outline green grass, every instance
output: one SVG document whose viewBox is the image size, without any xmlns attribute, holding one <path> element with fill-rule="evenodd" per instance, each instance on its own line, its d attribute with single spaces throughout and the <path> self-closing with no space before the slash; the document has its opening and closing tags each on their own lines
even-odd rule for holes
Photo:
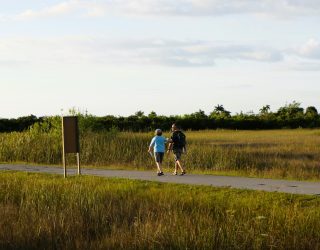
<svg viewBox="0 0 320 250">
<path fill-rule="evenodd" d="M 54 175 L 0 172 L 0 249 L 194 249 L 320 249 L 320 198 L 313 196 L 306 196 L 231 189 L 158 183 L 82 176 L 67 179 Z"/>
<path fill-rule="evenodd" d="M 308 180 L 320 180 L 320 130 L 298 129 L 292 130 L 244 131 L 217 130 L 213 131 L 186 132 L 188 144 L 188 154 L 183 156 L 183 160 L 188 172 L 212 174 L 223 174 L 270 178 Z M 152 133 L 132 133 L 128 132 L 122 133 L 112 132 L 110 133 L 87 133 L 81 135 L 81 160 L 83 165 L 98 168 L 117 168 L 155 170 L 155 165 L 146 151 L 152 137 Z M 26 132 L 20 133 L 0 134 L 0 162 L 7 162 L 11 163 L 22 162 L 32 164 L 48 164 L 57 165 L 61 164 L 61 139 L 59 135 L 53 133 L 43 134 Z M 166 155 L 164 165 L 166 169 L 172 170 L 174 162 L 172 156 Z M 75 157 L 69 155 L 67 160 L 70 165 L 75 164 Z M 169 133 L 164 135 L 169 138 Z"/>
</svg>

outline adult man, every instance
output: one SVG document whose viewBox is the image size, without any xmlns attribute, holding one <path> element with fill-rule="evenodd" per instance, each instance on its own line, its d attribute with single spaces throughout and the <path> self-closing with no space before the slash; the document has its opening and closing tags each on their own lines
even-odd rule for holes
<svg viewBox="0 0 320 250">
<path fill-rule="evenodd" d="M 178 170 L 180 167 L 181 172 L 180 176 L 181 175 L 187 174 L 183 167 L 181 161 L 181 157 L 182 153 L 186 152 L 186 137 L 177 124 L 173 124 L 172 127 L 172 135 L 169 141 L 168 153 L 172 150 L 174 155 L 175 161 L 175 170 L 173 174 L 173 175 L 177 175 Z"/>
</svg>

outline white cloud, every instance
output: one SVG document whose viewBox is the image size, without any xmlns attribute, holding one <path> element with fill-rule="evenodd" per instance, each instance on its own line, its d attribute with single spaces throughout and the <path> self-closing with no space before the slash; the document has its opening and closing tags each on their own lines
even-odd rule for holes
<svg viewBox="0 0 320 250">
<path fill-rule="evenodd" d="M 17 14 L 14 18 L 14 19 L 19 20 L 24 20 L 40 18 L 44 18 L 62 15 L 71 13 L 77 9 L 79 3 L 78 1 L 72 0 L 73 1 L 62 2 L 58 4 L 51 6 L 38 10 L 34 10 L 30 9 L 26 10 L 21 13 Z"/>
<path fill-rule="evenodd" d="M 299 63 L 294 63 L 289 66 L 289 70 L 300 71 L 309 71 L 320 72 L 320 63 L 312 62 L 297 62 Z"/>
<path fill-rule="evenodd" d="M 229 42 L 183 40 L 148 39 L 134 40 L 124 40 L 110 41 L 110 39 L 89 37 L 77 37 L 75 38 L 53 39 L 0 39 L 0 62 L 1 66 L 10 66 L 21 65 L 29 63 L 83 63 L 87 64 L 94 63 L 104 64 L 155 65 L 162 65 L 176 67 L 205 67 L 219 65 L 220 60 L 236 61 L 240 63 L 243 61 L 250 61 L 270 63 L 278 62 L 282 62 L 288 69 L 302 71 L 315 71 L 319 69 L 320 51 L 320 42 L 312 38 L 304 44 L 295 48 L 282 50 L 274 48 L 249 44 L 241 44 Z"/>
<path fill-rule="evenodd" d="M 197 67 L 212 66 L 217 63 L 220 59 L 235 60 L 244 60 L 266 62 L 276 62 L 282 60 L 282 55 L 280 51 L 270 48 L 248 45 L 239 45 L 231 43 L 221 42 L 200 41 L 156 40 L 151 39 L 139 40 L 134 40 L 112 41 L 102 38 L 88 38 L 71 38 L 46 40 L 42 39 L 0 39 L 0 57 L 3 62 L 10 61 L 37 63 L 92 63 L 115 64 L 154 65 L 181 66 L 188 66 Z"/>
<path fill-rule="evenodd" d="M 29 9 L 10 17 L 7 16 L 5 19 L 11 19 L 22 20 L 38 18 L 44 18 L 70 14 L 76 12 L 83 16 L 98 17 L 110 14 L 111 13 L 119 15 L 152 16 L 164 16 L 168 15 L 175 16 L 216 16 L 232 14 L 247 14 L 282 17 L 308 15 L 320 15 L 320 0 L 223 0 L 134 0 L 102 0 L 98 1 L 78 0 L 69 0 L 41 9 Z M 0 21 L 2 19 L 0 15 Z"/>
<path fill-rule="evenodd" d="M 97 5 L 93 5 L 89 8 L 88 8 L 86 16 L 91 17 L 102 17 L 106 14 L 106 10 Z"/>
<path fill-rule="evenodd" d="M 5 15 L 1 14 L 0 15 L 0 22 L 2 22 L 6 21 L 7 17 Z"/>
<path fill-rule="evenodd" d="M 309 39 L 306 43 L 299 48 L 297 50 L 298 55 L 299 55 L 306 58 L 315 59 L 320 59 L 320 42 L 315 39 Z"/>
<path fill-rule="evenodd" d="M 274 49 L 266 47 L 249 45 L 240 45 L 233 43 L 223 43 L 203 42 L 199 42 L 198 44 L 190 46 L 186 46 L 185 50 L 193 54 L 210 56 L 214 58 L 234 59 L 251 60 L 257 61 L 272 62 L 281 61 L 283 58 L 281 51 Z"/>
<path fill-rule="evenodd" d="M 99 37 L 70 37 L 72 38 L 54 39 L 32 39 L 20 38 L 22 39 L 4 38 L 0 39 L 0 62 L 1 66 L 10 66 L 21 65 L 29 63 L 34 64 L 41 63 L 82 63 L 89 64 L 96 63 L 103 64 L 156 65 L 161 65 L 177 67 L 205 67 L 217 65 L 223 60 L 236 61 L 240 63 L 243 61 L 250 61 L 270 63 L 281 62 L 289 68 L 293 70 L 317 70 L 319 67 L 318 61 L 320 58 L 320 42 L 312 38 L 304 44 L 293 49 L 280 50 L 280 49 L 250 44 L 241 44 L 232 42 L 210 41 L 180 40 L 150 39 L 132 40 L 122 40 L 110 41 L 110 39 Z"/>
<path fill-rule="evenodd" d="M 275 16 L 288 15 L 299 15 L 320 14 L 320 2 L 317 0 L 306 0 L 302 1 L 296 0 L 226 0 L 155 0 L 152 1 L 148 0 L 117 0 L 115 1 L 99 1 L 101 8 L 103 8 L 128 14 L 137 15 L 177 15 L 200 16 L 213 16 L 231 14 L 243 14 L 247 13 L 252 14 L 262 14 Z"/>
</svg>

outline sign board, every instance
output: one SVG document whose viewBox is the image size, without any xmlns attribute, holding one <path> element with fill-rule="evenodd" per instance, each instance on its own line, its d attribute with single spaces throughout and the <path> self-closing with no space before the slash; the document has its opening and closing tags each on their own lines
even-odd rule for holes
<svg viewBox="0 0 320 250">
<path fill-rule="evenodd" d="M 74 116 L 64 116 L 66 117 L 62 117 L 62 133 L 63 159 L 64 173 L 64 177 L 68 176 L 67 175 L 66 164 L 66 154 L 69 153 L 76 153 L 77 155 L 78 174 L 80 175 L 81 174 L 80 163 L 80 149 L 79 132 L 78 121 L 78 117 Z"/>
<path fill-rule="evenodd" d="M 79 140 L 79 138 L 78 117 L 68 116 L 66 117 L 63 117 L 63 134 L 64 152 L 67 153 L 79 153 L 80 149 Z"/>
</svg>

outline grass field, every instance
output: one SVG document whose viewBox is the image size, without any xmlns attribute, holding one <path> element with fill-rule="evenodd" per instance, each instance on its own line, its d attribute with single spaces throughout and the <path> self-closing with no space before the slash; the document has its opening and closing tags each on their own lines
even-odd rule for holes
<svg viewBox="0 0 320 250">
<path fill-rule="evenodd" d="M 83 176 L 66 179 L 54 175 L 0 172 L 0 249 L 194 249 L 320 249 L 320 198 L 313 196 L 305 196 L 205 187 L 155 183 Z"/>
<path fill-rule="evenodd" d="M 241 175 L 275 178 L 281 178 L 305 180 L 320 180 L 320 130 L 297 129 L 293 130 L 245 131 L 231 131 L 225 130 L 190 132 L 186 132 L 188 144 L 188 152 L 183 158 L 185 166 L 189 172 Z M 107 133 L 87 133 L 81 135 L 81 160 L 83 165 L 99 168 L 104 167 L 139 169 L 155 169 L 151 158 L 146 152 L 153 133 L 122 133 L 114 131 Z M 0 162 L 20 162 L 42 164 L 61 164 L 61 138 L 59 134 L 51 133 L 37 133 L 26 132 L 20 133 L 0 134 Z M 171 156 L 166 156 L 164 166 L 172 170 L 174 162 Z M 70 156 L 67 161 L 73 165 L 76 159 Z M 164 136 L 169 137 L 169 132 Z"/>
</svg>

